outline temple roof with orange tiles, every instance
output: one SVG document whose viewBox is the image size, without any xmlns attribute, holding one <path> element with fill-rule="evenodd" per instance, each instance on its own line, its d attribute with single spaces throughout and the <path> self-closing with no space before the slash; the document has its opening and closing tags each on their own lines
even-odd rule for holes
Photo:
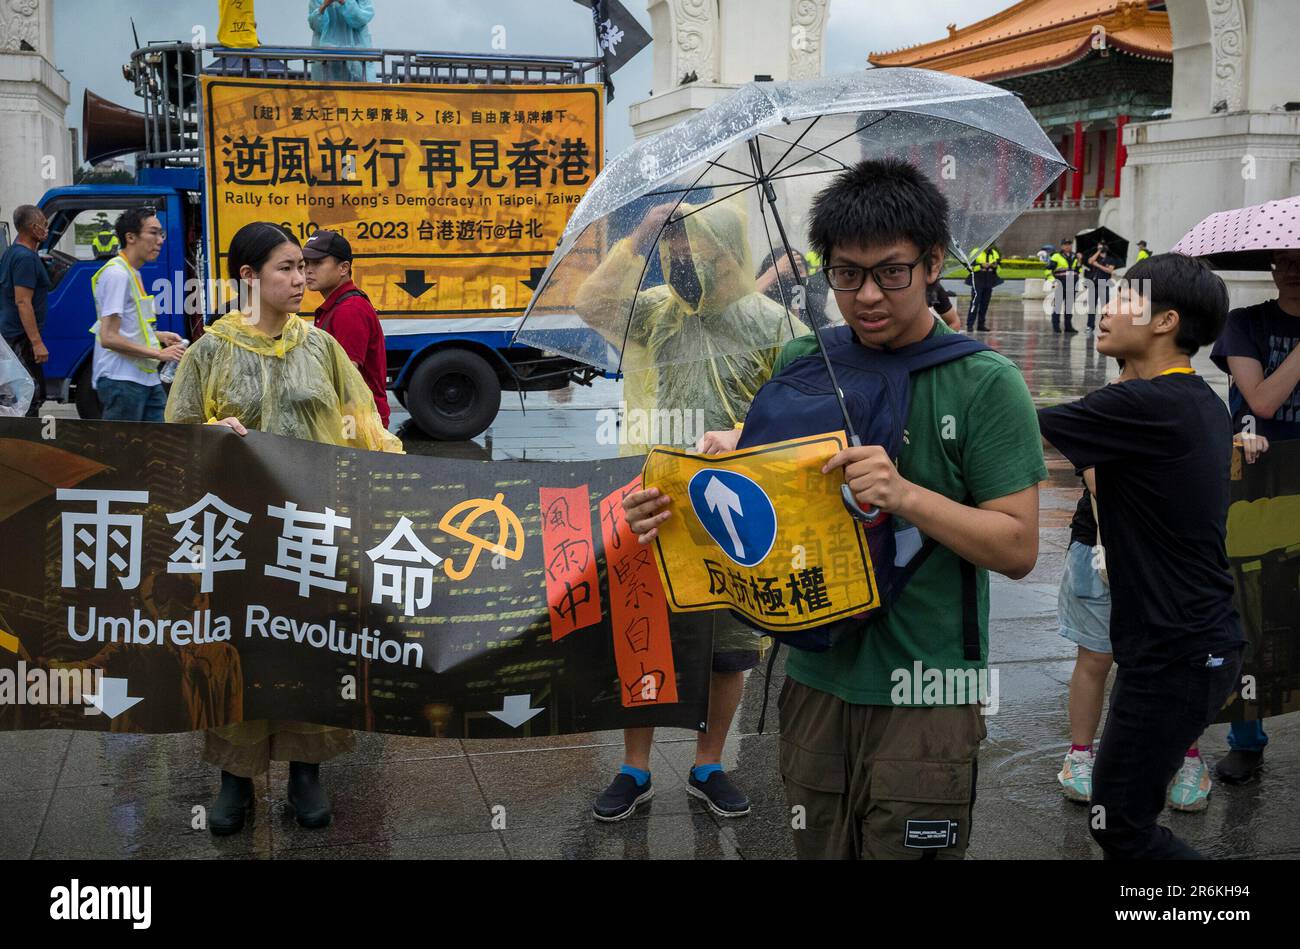
<svg viewBox="0 0 1300 949">
<path fill-rule="evenodd" d="M 1135 58 L 1172 64 L 1172 36 L 1168 13 L 1150 0 L 1022 0 L 1005 10 L 961 29 L 950 23 L 947 38 L 890 52 L 869 54 L 868 60 L 876 67 L 911 66 L 938 70 L 988 82 L 1010 79 L 1068 66 L 1101 51 L 1114 49 Z"/>
</svg>

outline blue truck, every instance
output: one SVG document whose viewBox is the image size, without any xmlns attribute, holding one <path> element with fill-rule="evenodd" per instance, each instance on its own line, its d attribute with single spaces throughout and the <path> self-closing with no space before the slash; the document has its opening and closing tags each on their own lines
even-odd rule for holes
<svg viewBox="0 0 1300 949">
<path fill-rule="evenodd" d="M 49 234 L 41 250 L 52 277 L 48 316 L 43 334 L 50 356 L 46 369 L 46 398 L 75 404 L 82 418 L 98 418 L 101 409 L 91 384 L 92 325 L 97 321 L 90 282 L 106 255 L 103 240 L 93 241 L 124 208 L 152 205 L 167 235 L 160 257 L 140 270 L 145 288 L 169 288 L 155 297 L 157 327 L 193 340 L 218 314 L 206 281 L 211 253 L 204 189 L 204 119 L 200 101 L 200 75 L 221 75 L 295 82 L 326 70 L 370 69 L 382 83 L 471 84 L 581 84 L 600 71 L 601 60 L 581 57 L 520 57 L 432 52 L 265 47 L 238 49 L 166 42 L 137 48 L 123 72 L 144 104 L 144 111 L 130 110 L 86 91 L 82 140 L 87 161 L 95 163 L 114 156 L 135 154 L 136 172 L 133 184 L 86 184 L 50 189 L 39 202 L 49 221 Z M 426 436 L 447 441 L 473 438 L 487 429 L 499 410 L 503 391 L 542 391 L 589 383 L 601 373 L 583 364 L 512 342 L 513 331 L 495 318 L 480 332 L 470 320 L 457 320 L 451 332 L 443 321 L 384 320 L 389 387 Z"/>
</svg>

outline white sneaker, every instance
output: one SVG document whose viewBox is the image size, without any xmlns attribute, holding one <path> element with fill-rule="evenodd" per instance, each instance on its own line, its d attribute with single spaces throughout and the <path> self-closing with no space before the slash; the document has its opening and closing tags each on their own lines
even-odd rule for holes
<svg viewBox="0 0 1300 949">
<path fill-rule="evenodd" d="M 1202 757 L 1185 757 L 1182 766 L 1175 777 L 1168 793 L 1168 804 L 1172 809 L 1188 812 L 1204 811 L 1208 806 L 1208 801 L 1212 788 L 1212 784 L 1209 772 L 1202 759 Z"/>
<path fill-rule="evenodd" d="M 1062 769 L 1057 775 L 1066 799 L 1082 803 L 1088 803 L 1091 797 L 1093 768 L 1095 760 L 1092 751 L 1072 750 L 1065 757 Z"/>
</svg>

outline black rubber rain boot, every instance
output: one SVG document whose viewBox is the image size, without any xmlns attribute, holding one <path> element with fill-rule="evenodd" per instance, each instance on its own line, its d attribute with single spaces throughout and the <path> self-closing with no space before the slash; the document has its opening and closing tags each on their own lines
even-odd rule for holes
<svg viewBox="0 0 1300 949">
<path fill-rule="evenodd" d="M 221 836 L 235 834 L 243 828 L 247 815 L 253 808 L 254 794 L 253 783 L 251 779 L 234 775 L 228 772 L 221 771 L 221 788 L 209 811 L 208 820 L 209 831 L 214 835 Z"/>
<path fill-rule="evenodd" d="M 1262 766 L 1263 751 L 1232 750 L 1218 762 L 1214 770 L 1215 776 L 1227 784 L 1238 785 L 1249 783 L 1255 778 Z"/>
<path fill-rule="evenodd" d="M 317 829 L 326 827 L 331 821 L 331 810 L 329 800 L 319 780 L 319 765 L 299 762 L 289 762 L 288 802 L 295 812 L 297 821 L 304 828 Z"/>
</svg>

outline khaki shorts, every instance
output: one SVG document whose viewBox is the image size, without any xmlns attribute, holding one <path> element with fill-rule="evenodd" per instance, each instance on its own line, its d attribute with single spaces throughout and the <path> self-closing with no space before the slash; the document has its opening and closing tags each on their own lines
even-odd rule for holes
<svg viewBox="0 0 1300 949">
<path fill-rule="evenodd" d="M 978 705 L 920 707 L 855 705 L 787 678 L 778 702 L 780 713 L 780 770 L 791 812 L 795 849 L 799 859 L 962 859 L 970 841 L 979 745 L 987 731 Z"/>
</svg>

